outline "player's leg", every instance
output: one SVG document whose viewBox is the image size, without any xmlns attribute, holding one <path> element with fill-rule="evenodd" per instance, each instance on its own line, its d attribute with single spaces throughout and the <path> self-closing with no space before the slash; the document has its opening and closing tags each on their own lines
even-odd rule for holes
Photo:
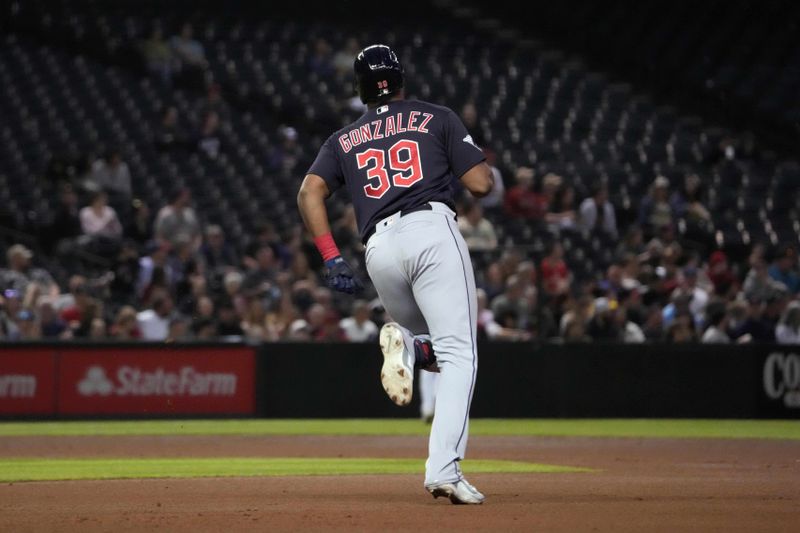
<svg viewBox="0 0 800 533">
<path fill-rule="evenodd" d="M 406 255 L 416 257 L 413 268 L 409 268 L 415 300 L 425 319 L 432 341 L 440 373 L 436 402 L 436 410 L 429 443 L 429 456 L 426 466 L 426 485 L 452 483 L 461 479 L 458 461 L 464 457 L 468 436 L 468 416 L 477 369 L 476 330 L 477 303 L 474 276 L 466 244 L 460 234 L 452 215 L 441 212 L 419 214 L 420 218 L 427 217 L 433 223 L 427 230 L 414 232 L 411 240 L 407 242 Z M 404 236 L 402 223 L 397 231 L 399 236 Z"/>
<path fill-rule="evenodd" d="M 397 248 L 392 246 L 391 231 L 375 235 L 370 241 L 366 255 L 366 264 L 369 275 L 387 312 L 396 323 L 388 323 L 381 329 L 379 340 L 384 357 L 384 364 L 381 370 L 381 382 L 388 396 L 399 405 L 406 405 L 411 401 L 413 389 L 413 377 L 415 364 L 427 354 L 415 341 L 413 332 L 424 334 L 428 331 L 422 314 L 416 304 L 408 278 L 397 258 Z M 429 342 L 429 337 L 425 334 L 420 340 Z"/>
<path fill-rule="evenodd" d="M 435 409 L 436 388 L 438 381 L 438 373 L 428 372 L 420 369 L 418 376 L 418 381 L 420 397 L 420 415 L 422 419 L 428 423 L 432 423 L 434 417 Z"/>
</svg>

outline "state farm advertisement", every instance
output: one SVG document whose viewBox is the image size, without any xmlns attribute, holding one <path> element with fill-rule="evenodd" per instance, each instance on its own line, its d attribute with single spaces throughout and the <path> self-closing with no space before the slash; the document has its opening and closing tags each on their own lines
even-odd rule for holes
<svg viewBox="0 0 800 533">
<path fill-rule="evenodd" d="M 55 399 L 55 380 L 56 358 L 53 350 L 43 349 L 27 349 L 3 350 L 0 354 L 0 415 L 28 414 L 33 415 L 50 415 L 55 413 L 56 406 Z"/>
<path fill-rule="evenodd" d="M 139 348 L 116 348 L 112 346 L 93 349 L 60 349 L 58 404 L 58 413 L 68 415 L 144 415 L 209 414 L 253 414 L 255 410 L 255 356 L 253 348 L 241 347 L 210 348 L 204 347 L 155 349 Z"/>
</svg>

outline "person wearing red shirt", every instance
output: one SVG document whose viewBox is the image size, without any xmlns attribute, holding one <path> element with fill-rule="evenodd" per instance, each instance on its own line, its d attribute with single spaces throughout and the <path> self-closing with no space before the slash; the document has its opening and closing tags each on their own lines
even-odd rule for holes
<svg viewBox="0 0 800 533">
<path fill-rule="evenodd" d="M 563 258 L 564 252 L 562 245 L 556 241 L 551 247 L 550 253 L 542 260 L 540 267 L 540 273 L 544 290 L 547 295 L 552 296 L 559 296 L 568 293 L 571 277 L 570 272 Z"/>
<path fill-rule="evenodd" d="M 506 214 L 511 217 L 532 220 L 540 220 L 544 218 L 548 207 L 546 198 L 534 190 L 534 170 L 528 167 L 521 167 L 517 169 L 515 176 L 517 184 L 509 189 L 506 193 L 504 202 L 504 206 Z"/>
</svg>

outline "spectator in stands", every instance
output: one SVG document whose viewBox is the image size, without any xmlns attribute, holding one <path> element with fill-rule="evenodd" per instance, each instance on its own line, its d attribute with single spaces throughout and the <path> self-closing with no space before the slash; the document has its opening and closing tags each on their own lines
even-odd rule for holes
<svg viewBox="0 0 800 533">
<path fill-rule="evenodd" d="M 723 251 L 717 250 L 711 254 L 709 259 L 708 276 L 713 286 L 713 291 L 716 296 L 730 296 L 738 292 L 739 284 L 739 280 L 729 264 L 727 256 Z"/>
<path fill-rule="evenodd" d="M 525 282 L 515 274 L 507 278 L 505 291 L 494 299 L 491 304 L 491 309 L 493 314 L 497 319 L 501 326 L 508 327 L 515 329 L 525 329 L 527 320 L 529 313 L 528 301 L 525 295 Z M 504 321 L 502 323 L 498 318 L 510 313 L 514 316 L 514 323 L 510 324 Z"/>
<path fill-rule="evenodd" d="M 244 312 L 246 299 L 242 292 L 242 288 L 244 279 L 244 275 L 237 270 L 227 272 L 223 280 L 223 288 L 224 292 L 223 296 L 234 308 L 237 314 Z"/>
<path fill-rule="evenodd" d="M 580 343 L 591 342 L 593 339 L 586 333 L 586 326 L 583 322 L 573 319 L 569 319 L 564 325 L 562 337 L 565 343 L 574 343 L 578 342 Z"/>
<path fill-rule="evenodd" d="M 688 223 L 697 225 L 711 221 L 711 215 L 707 208 L 703 205 L 702 200 L 703 191 L 700 178 L 695 174 L 690 174 L 685 177 L 683 189 L 678 190 L 673 193 L 670 199 L 670 203 L 673 216 L 685 219 Z"/>
<path fill-rule="evenodd" d="M 191 333 L 188 320 L 184 317 L 180 315 L 177 315 L 172 317 L 169 324 L 167 337 L 165 342 L 177 342 L 191 340 Z"/>
<path fill-rule="evenodd" d="M 520 218 L 530 220 L 540 220 L 544 218 L 547 208 L 546 201 L 543 196 L 535 191 L 534 186 L 534 170 L 528 167 L 519 167 L 515 174 L 516 185 L 506 191 L 504 206 L 507 215 L 514 218 Z"/>
<path fill-rule="evenodd" d="M 370 308 L 368 302 L 361 300 L 355 300 L 352 306 L 352 316 L 344 318 L 339 322 L 339 327 L 343 332 L 346 339 L 351 342 L 365 342 L 375 340 L 378 334 L 378 327 L 370 318 Z"/>
<path fill-rule="evenodd" d="M 163 341 L 167 339 L 174 306 L 171 296 L 166 291 L 161 291 L 153 297 L 151 307 L 137 314 L 137 322 L 143 340 L 154 341 Z"/>
<path fill-rule="evenodd" d="M 80 214 L 81 227 L 84 235 L 92 238 L 92 248 L 102 255 L 107 256 L 118 251 L 118 247 L 123 231 L 122 225 L 114 208 L 108 205 L 108 195 L 102 190 L 93 194 L 89 205 L 81 209 Z"/>
<path fill-rule="evenodd" d="M 160 125 L 156 134 L 155 145 L 163 151 L 173 150 L 180 147 L 185 147 L 186 143 L 186 134 L 181 128 L 179 122 L 179 115 L 176 107 L 170 105 L 164 112 Z"/>
<path fill-rule="evenodd" d="M 531 339 L 531 334 L 527 331 L 519 329 L 503 327 L 495 320 L 493 312 L 487 307 L 488 299 L 486 292 L 482 289 L 477 289 L 477 300 L 478 304 L 477 321 L 479 338 L 485 336 L 486 339 L 495 340 L 520 341 Z"/>
<path fill-rule="evenodd" d="M 170 85 L 172 80 L 175 64 L 175 59 L 173 55 L 173 51 L 163 37 L 163 33 L 160 27 L 156 26 L 152 30 L 149 38 L 141 43 L 141 52 L 147 69 L 150 74 L 156 77 L 165 85 Z"/>
<path fill-rule="evenodd" d="M 239 264 L 234 248 L 226 242 L 225 235 L 222 229 L 219 225 L 213 224 L 207 227 L 205 233 L 205 241 L 201 249 L 201 254 L 210 273 L 219 272 L 223 273 Z"/>
<path fill-rule="evenodd" d="M 713 301 L 706 307 L 706 322 L 708 326 L 702 336 L 701 342 L 707 344 L 726 344 L 730 343 L 730 338 L 727 333 L 728 319 L 726 304 L 722 301 Z"/>
<path fill-rule="evenodd" d="M 579 321 L 584 328 L 591 318 L 594 311 L 594 301 L 590 295 L 586 294 L 582 294 L 575 298 L 568 298 L 564 303 L 562 308 L 563 312 L 559 324 L 559 335 L 565 337 L 568 324 L 573 321 Z"/>
<path fill-rule="evenodd" d="M 170 40 L 170 46 L 175 57 L 178 61 L 182 70 L 205 70 L 207 63 L 204 49 L 201 43 L 193 38 L 193 28 L 191 24 L 185 23 L 182 27 L 180 33 L 174 36 Z"/>
<path fill-rule="evenodd" d="M 132 212 L 129 221 L 124 231 L 124 235 L 139 245 L 143 245 L 152 238 L 154 233 L 153 226 L 153 219 L 152 219 L 149 206 L 141 200 L 137 198 L 132 200 L 131 204 L 132 208 Z"/>
<path fill-rule="evenodd" d="M 560 242 L 556 241 L 551 244 L 549 254 L 542 259 L 539 270 L 541 276 L 542 284 L 545 294 L 552 298 L 563 296 L 568 292 L 572 278 L 571 274 L 563 258 L 564 254 L 564 249 Z"/>
<path fill-rule="evenodd" d="M 83 276 L 73 276 L 70 280 L 70 298 L 65 298 L 63 307 L 61 308 L 60 317 L 71 329 L 75 330 L 79 328 L 82 322 L 89 323 L 93 317 L 91 315 L 95 305 L 97 303 L 90 293 L 88 282 Z"/>
<path fill-rule="evenodd" d="M 240 337 L 245 334 L 241 326 L 241 322 L 233 303 L 229 298 L 223 298 L 217 305 L 218 312 L 217 327 L 218 334 L 223 337 Z"/>
<path fill-rule="evenodd" d="M 244 333 L 245 338 L 251 341 L 260 341 L 265 340 L 265 328 L 266 310 L 264 307 L 262 299 L 258 297 L 250 297 L 247 302 L 246 309 L 243 315 L 242 320 L 241 327 Z"/>
<path fill-rule="evenodd" d="M 160 241 L 177 245 L 183 240 L 188 239 L 195 249 L 200 245 L 201 234 L 199 220 L 194 210 L 191 206 L 191 193 L 189 189 L 183 187 L 174 194 L 169 204 L 161 208 L 156 217 L 154 226 L 156 238 Z"/>
<path fill-rule="evenodd" d="M 671 226 L 673 222 L 672 208 L 669 202 L 669 180 L 663 176 L 658 176 L 654 181 L 648 194 L 643 200 L 640 207 L 639 218 L 639 223 L 643 228 L 648 228 L 652 231 L 667 226 Z"/>
<path fill-rule="evenodd" d="M 682 289 L 691 295 L 691 301 L 689 305 L 689 309 L 694 318 L 695 324 L 702 324 L 704 318 L 706 306 L 709 300 L 709 294 L 698 282 L 699 273 L 697 268 L 693 266 L 687 266 L 682 273 Z"/>
<path fill-rule="evenodd" d="M 36 315 L 33 311 L 26 309 L 21 309 L 16 315 L 15 321 L 19 332 L 19 340 L 28 341 L 40 340 L 42 337 L 41 327 Z"/>
<path fill-rule="evenodd" d="M 65 250 L 70 248 L 74 239 L 82 234 L 80 215 L 79 199 L 73 187 L 70 183 L 63 183 L 61 187 L 58 206 L 57 206 L 51 223 L 43 239 L 47 247 L 50 251 L 59 250 Z"/>
<path fill-rule="evenodd" d="M 683 315 L 668 327 L 666 332 L 665 341 L 671 343 L 682 343 L 691 342 L 695 340 L 694 332 L 691 323 L 691 317 L 687 315 Z"/>
<path fill-rule="evenodd" d="M 110 328 L 110 336 L 116 340 L 133 340 L 140 339 L 142 335 L 139 329 L 137 318 L 137 314 L 135 308 L 131 306 L 124 306 L 118 311 L 113 323 Z"/>
<path fill-rule="evenodd" d="M 608 267 L 605 278 L 598 281 L 597 288 L 605 295 L 614 299 L 619 292 L 623 290 L 624 271 L 621 265 L 617 262 L 616 262 Z"/>
<path fill-rule="evenodd" d="M 212 320 L 207 318 L 199 318 L 194 321 L 191 328 L 195 339 L 199 341 L 208 341 L 215 340 L 218 336 L 216 323 Z"/>
<path fill-rule="evenodd" d="M 246 295 L 250 296 L 258 294 L 263 295 L 272 292 L 278 271 L 278 267 L 273 249 L 269 246 L 263 246 L 256 252 L 256 263 L 255 268 L 251 269 L 246 275 L 242 285 L 242 289 Z"/>
<path fill-rule="evenodd" d="M 800 344 L 800 301 L 792 301 L 786 308 L 780 321 L 776 327 L 775 334 L 776 341 L 780 344 Z"/>
<path fill-rule="evenodd" d="M 71 336 L 71 332 L 68 328 L 66 323 L 58 314 L 55 309 L 53 299 L 48 297 L 44 297 L 39 299 L 37 307 L 37 311 L 41 328 L 42 336 L 47 339 L 66 339 Z"/>
<path fill-rule="evenodd" d="M 551 231 L 557 232 L 563 229 L 571 229 L 575 227 L 577 222 L 577 217 L 575 209 L 575 192 L 574 187 L 568 184 L 562 184 L 555 192 L 553 196 L 553 200 L 549 205 L 548 211 L 546 215 L 546 220 Z"/>
<path fill-rule="evenodd" d="M 594 340 L 601 340 L 606 341 L 619 340 L 621 336 L 620 332 L 619 321 L 617 317 L 618 303 L 616 300 L 610 300 L 605 297 L 601 297 L 594 300 L 594 313 L 587 326 L 586 333 Z"/>
<path fill-rule="evenodd" d="M 136 294 L 141 301 L 145 302 L 150 299 L 155 288 L 162 288 L 171 292 L 179 274 L 172 270 L 172 266 L 168 263 L 170 246 L 168 243 L 151 243 L 148 248 L 148 253 L 140 258 L 136 286 Z"/>
<path fill-rule="evenodd" d="M 322 38 L 318 38 L 314 45 L 314 50 L 309 59 L 308 64 L 309 70 L 322 78 L 326 78 L 331 77 L 334 73 L 334 68 L 331 48 L 327 41 Z"/>
<path fill-rule="evenodd" d="M 665 306 L 662 311 L 662 326 L 667 328 L 680 316 L 686 315 L 693 316 L 690 306 L 692 302 L 693 294 L 691 290 L 684 288 L 675 288 L 670 295 L 670 303 Z"/>
<path fill-rule="evenodd" d="M 222 141 L 219 132 L 219 115 L 213 111 L 204 115 L 201 127 L 197 135 L 195 144 L 197 149 L 204 154 L 210 159 L 216 159 L 219 155 L 222 149 Z"/>
<path fill-rule="evenodd" d="M 31 267 L 33 252 L 22 244 L 14 244 L 8 248 L 6 253 L 7 263 L 7 269 L 0 269 L 0 289 L 15 291 L 20 299 L 30 299 L 29 294 L 46 295 L 57 297 L 60 292 L 58 285 L 48 271 L 41 268 Z"/>
<path fill-rule="evenodd" d="M 317 283 L 317 275 L 310 267 L 307 255 L 301 251 L 295 254 L 291 263 L 289 273 L 288 273 L 292 281 L 305 281 L 313 284 Z"/>
<path fill-rule="evenodd" d="M 792 246 L 785 246 L 780 251 L 778 255 L 769 269 L 769 276 L 774 280 L 782 284 L 788 289 L 791 294 L 796 294 L 800 293 L 800 276 L 796 270 L 797 260 L 797 250 Z"/>
<path fill-rule="evenodd" d="M 640 260 L 645 260 L 649 258 L 644 253 L 645 251 L 644 236 L 642 229 L 637 225 L 633 225 L 628 227 L 622 240 L 617 247 L 616 254 L 619 257 L 623 257 L 628 254 L 632 254 Z"/>
<path fill-rule="evenodd" d="M 642 318 L 640 301 L 638 291 L 632 290 L 624 289 L 617 294 L 618 307 L 616 315 L 620 329 L 620 340 L 627 344 L 645 343 L 646 338 L 645 334 L 640 324 Z"/>
<path fill-rule="evenodd" d="M 580 227 L 585 231 L 598 232 L 602 232 L 612 239 L 616 239 L 618 234 L 614 206 L 608 201 L 608 190 L 606 184 L 596 184 L 593 189 L 591 196 L 583 200 L 579 208 L 579 217 Z"/>
<path fill-rule="evenodd" d="M 770 275 L 766 262 L 761 257 L 753 257 L 751 260 L 751 268 L 746 277 L 743 286 L 743 290 L 745 297 L 749 300 L 754 300 L 765 301 L 775 293 L 782 290 L 788 290 L 784 284 L 774 279 Z"/>
<path fill-rule="evenodd" d="M 255 223 L 255 240 L 249 243 L 245 249 L 245 255 L 242 259 L 243 264 L 248 268 L 255 268 L 256 262 L 255 257 L 259 249 L 263 246 L 270 246 L 275 253 L 280 263 L 283 267 L 287 267 L 291 264 L 292 256 L 292 252 L 283 242 L 275 227 L 271 222 L 262 220 Z M 311 245 L 312 249 L 316 251 L 312 243 Z M 318 266 L 322 265 L 321 261 Z"/>
<path fill-rule="evenodd" d="M 281 141 L 279 145 L 273 147 L 268 153 L 266 164 L 269 170 L 287 173 L 293 172 L 298 163 L 301 153 L 301 149 L 298 143 L 298 132 L 294 127 L 288 126 L 284 126 L 279 129 L 279 134 Z"/>
<path fill-rule="evenodd" d="M 498 243 L 494 227 L 490 221 L 483 217 L 483 212 L 480 202 L 474 201 L 465 205 L 463 211 L 462 216 L 459 216 L 457 221 L 458 227 L 470 251 L 489 251 L 495 249 Z"/>
<path fill-rule="evenodd" d="M 112 195 L 113 199 L 118 199 L 127 203 L 131 200 L 132 194 L 131 174 L 127 163 L 122 159 L 122 155 L 118 150 L 112 149 L 108 153 L 104 158 L 99 159 L 94 162 L 87 180 L 87 189 L 91 191 L 97 191 L 101 190 Z"/>
<path fill-rule="evenodd" d="M 349 75 L 353 68 L 354 61 L 361 48 L 356 37 L 348 37 L 343 48 L 336 52 L 333 58 L 333 66 L 340 74 Z"/>
<path fill-rule="evenodd" d="M 488 299 L 490 302 L 505 290 L 505 275 L 499 262 L 495 261 L 486 268 L 482 279 L 481 288 L 486 291 Z"/>
<path fill-rule="evenodd" d="M 767 302 L 763 300 L 753 299 L 747 302 L 744 315 L 731 326 L 731 337 L 736 339 L 739 342 L 749 341 L 762 342 L 774 342 L 776 325 L 768 321 L 764 316 Z"/>
<path fill-rule="evenodd" d="M 99 317 L 95 317 L 90 323 L 89 328 L 88 338 L 95 341 L 100 340 L 104 340 L 109 337 L 108 332 L 108 327 L 104 318 Z"/>
</svg>

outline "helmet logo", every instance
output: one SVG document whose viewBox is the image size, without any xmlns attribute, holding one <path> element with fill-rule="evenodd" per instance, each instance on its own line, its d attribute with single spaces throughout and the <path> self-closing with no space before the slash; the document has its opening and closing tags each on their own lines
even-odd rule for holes
<svg viewBox="0 0 800 533">
<path fill-rule="evenodd" d="M 383 81 L 378 81 L 377 84 L 378 89 L 388 88 L 388 84 L 387 80 L 381 80 Z"/>
</svg>

